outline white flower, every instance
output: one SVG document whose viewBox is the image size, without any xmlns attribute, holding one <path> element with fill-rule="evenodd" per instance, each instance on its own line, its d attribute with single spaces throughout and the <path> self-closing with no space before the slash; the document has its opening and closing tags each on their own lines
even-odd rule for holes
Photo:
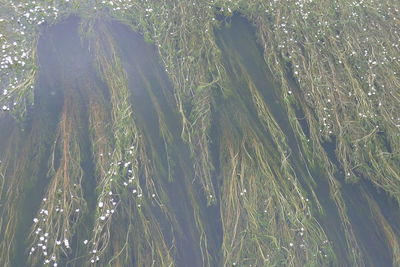
<svg viewBox="0 0 400 267">
<path fill-rule="evenodd" d="M 100 209 L 101 208 L 104 206 L 104 203 L 100 201 L 98 205 Z"/>
</svg>

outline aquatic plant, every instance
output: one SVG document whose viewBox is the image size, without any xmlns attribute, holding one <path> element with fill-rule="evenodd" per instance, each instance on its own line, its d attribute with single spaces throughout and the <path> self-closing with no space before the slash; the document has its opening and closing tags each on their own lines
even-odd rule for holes
<svg viewBox="0 0 400 267">
<path fill-rule="evenodd" d="M 0 180 L 1 184 L 0 261 L 3 265 L 25 264 L 24 250 L 29 246 L 24 241 L 31 228 L 29 264 L 43 263 L 83 266 L 93 264 L 124 266 L 184 266 L 189 262 L 201 266 L 374 266 L 377 262 L 395 266 L 399 264 L 399 231 L 398 227 L 400 196 L 400 109 L 399 6 L 395 0 L 325 1 L 244 1 L 240 0 L 190 1 L 37 1 L 29 3 L 1 0 L 0 71 L 2 95 L 0 99 Z M 74 36 L 70 49 L 71 59 L 62 55 L 64 51 L 38 38 L 38 33 L 45 31 L 72 14 L 81 18 L 70 31 Z M 42 59 L 41 46 L 48 48 L 57 64 Z M 380 244 L 375 256 L 367 242 Z M 40 188 L 29 206 L 28 194 Z M 52 63 L 59 72 L 49 70 Z M 12 123 L 8 112 L 18 121 Z"/>
<path fill-rule="evenodd" d="M 104 261 L 110 264 L 116 261 L 117 265 L 134 262 L 138 265 L 151 262 L 158 265 L 167 266 L 171 264 L 172 260 L 169 252 L 169 248 L 164 239 L 162 233 L 150 207 L 152 204 L 145 200 L 145 193 L 150 194 L 153 204 L 158 204 L 161 210 L 167 213 L 167 203 L 161 204 L 157 199 L 161 193 L 153 180 L 152 166 L 147 166 L 147 157 L 142 137 L 139 130 L 136 126 L 130 99 L 126 75 L 112 39 L 102 40 L 100 36 L 110 36 L 105 25 L 100 23 L 90 27 L 95 27 L 96 36 L 89 41 L 96 59 L 95 63 L 100 74 L 110 91 L 111 113 L 111 129 L 113 133 L 113 151 L 107 145 L 98 147 L 99 143 L 94 143 L 95 150 L 100 152 L 101 159 L 106 151 L 112 161 L 105 175 L 100 175 L 97 209 L 96 215 L 100 217 L 95 219 L 93 237 L 89 243 L 93 247 L 92 252 L 96 258 L 93 262 L 100 258 L 105 250 L 112 248 L 111 252 L 106 253 Z M 147 243 L 134 242 L 142 238 L 146 239 Z M 100 163 L 103 161 L 99 159 L 99 168 L 108 168 Z M 126 224 L 128 221 L 128 227 L 121 227 L 119 223 Z M 104 134 L 103 138 L 107 140 L 110 136 Z M 117 234 L 119 227 L 122 235 Z M 99 114 L 93 114 L 92 119 Z M 132 256 L 131 250 L 136 251 Z M 139 176 L 143 175 L 141 182 Z M 89 38 L 93 38 L 89 32 Z M 112 237 L 110 233 L 116 233 Z M 113 215 L 115 210 L 117 215 Z"/>
</svg>

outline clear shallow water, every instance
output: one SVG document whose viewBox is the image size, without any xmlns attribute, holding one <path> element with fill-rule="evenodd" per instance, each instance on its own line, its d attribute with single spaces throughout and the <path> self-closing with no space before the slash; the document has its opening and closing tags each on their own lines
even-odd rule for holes
<svg viewBox="0 0 400 267">
<path fill-rule="evenodd" d="M 291 160 L 300 181 L 305 189 L 312 187 L 316 192 L 318 199 L 326 210 L 324 215 L 318 215 L 318 221 L 323 227 L 332 243 L 341 266 L 351 266 L 344 256 L 350 252 L 346 250 L 345 240 L 338 212 L 333 202 L 330 198 L 326 174 L 323 165 L 309 170 L 314 177 L 317 177 L 316 184 L 312 185 L 306 182 L 307 176 L 306 164 L 299 150 L 299 145 L 283 107 L 283 99 L 279 97 L 279 89 L 272 81 L 272 76 L 268 71 L 268 67 L 263 59 L 263 55 L 255 40 L 255 32 L 246 20 L 235 16 L 230 23 L 229 27 L 218 32 L 219 44 L 224 56 L 225 65 L 230 73 L 232 84 L 237 85 L 236 94 L 246 97 L 246 88 L 237 76 L 235 71 L 240 63 L 252 78 L 254 83 L 263 96 L 264 100 L 280 127 L 286 135 L 286 139 L 292 152 Z M 340 181 L 344 200 L 347 207 L 347 213 L 365 258 L 366 266 L 392 266 L 392 256 L 385 242 L 383 231 L 376 224 L 365 196 L 369 196 L 375 201 L 395 232 L 399 234 L 397 224 L 399 220 L 399 206 L 383 192 L 379 192 L 367 180 L 361 180 L 359 184 L 348 184 L 344 182 L 344 175 L 335 157 L 335 146 L 333 141 L 324 147 L 330 158 L 337 168 L 336 178 Z M 303 123 L 303 131 L 308 132 L 307 125 Z M 302 118 L 301 111 L 297 117 Z M 249 107 L 250 112 L 256 113 Z M 264 136 L 268 138 L 267 131 Z"/>
<path fill-rule="evenodd" d="M 200 185 L 195 180 L 188 146 L 180 138 L 181 128 L 179 115 L 174 104 L 173 90 L 153 46 L 144 42 L 143 38 L 123 25 L 112 22 L 109 26 L 120 53 L 127 76 L 135 120 L 144 136 L 149 157 L 156 167 L 158 186 L 164 188 L 169 200 L 167 204 L 177 222 L 172 228 L 167 217 L 157 210 L 153 210 L 169 245 L 174 233 L 176 244 L 176 266 L 202 266 L 200 247 L 200 236 L 194 216 L 195 212 L 199 214 L 204 224 L 211 259 L 210 266 L 221 266 L 222 224 L 221 212 L 224 208 L 218 200 L 215 206 L 207 207 Z M 73 255 L 81 256 L 81 236 L 88 236 L 95 215 L 89 212 L 96 206 L 95 175 L 88 126 L 88 94 L 92 93 L 89 86 L 98 86 L 108 98 L 106 86 L 97 75 L 90 53 L 84 46 L 78 34 L 79 19 L 72 17 L 46 30 L 39 41 L 38 53 L 40 68 L 40 73 L 35 96 L 35 104 L 29 112 L 29 117 L 21 135 L 25 138 L 17 152 L 20 156 L 37 157 L 28 168 L 34 169 L 32 178 L 25 177 L 26 173 L 22 173 L 24 179 L 29 179 L 24 186 L 18 207 L 18 218 L 16 240 L 16 253 L 13 258 L 13 266 L 26 266 L 27 237 L 34 217 L 42 200 L 46 187 L 51 179 L 47 174 L 48 161 L 66 91 L 74 90 L 82 121 L 82 134 L 80 143 L 85 154 L 81 163 L 84 171 L 84 189 L 89 211 L 72 243 Z M 283 131 L 292 153 L 290 160 L 303 187 L 309 192 L 313 188 L 327 213 L 315 215 L 333 244 L 336 255 L 343 266 L 349 266 L 341 222 L 335 205 L 329 196 L 329 190 L 323 165 L 309 170 L 318 179 L 315 184 L 308 183 L 305 162 L 300 152 L 298 142 L 285 113 L 278 89 L 273 83 L 251 27 L 244 19 L 234 17 L 229 27 L 216 31 L 224 62 L 232 87 L 231 94 L 226 98 L 217 94 L 217 101 L 213 108 L 213 124 L 210 138 L 215 167 L 214 180 L 217 191 L 224 188 L 225 182 L 218 159 L 221 129 L 224 118 L 221 114 L 230 110 L 232 103 L 239 103 L 248 114 L 252 125 L 270 142 L 274 137 L 264 129 L 255 109 L 250 102 L 251 95 L 248 87 L 237 74 L 238 69 L 247 73 L 262 96 L 279 126 Z M 376 226 L 366 201 L 366 195 L 375 199 L 384 216 L 398 234 L 399 208 L 389 200 L 385 194 L 376 192 L 375 188 L 365 182 L 355 185 L 344 184 L 343 173 L 337 172 L 337 178 L 342 184 L 342 192 L 347 207 L 347 211 L 368 266 L 391 266 L 391 256 L 385 243 L 382 231 Z M 174 145 L 168 153 L 174 163 L 171 170 L 173 180 L 169 182 L 167 153 L 161 133 L 159 120 L 164 120 L 172 136 Z M 10 138 L 12 129 L 16 126 L 6 118 L 0 118 L 0 152 L 4 151 L 6 141 Z M 29 146 L 29 136 L 33 134 L 38 134 L 40 143 L 35 146 Z M 334 153 L 335 145 L 327 144 L 325 149 L 336 164 Z M 67 260 L 61 260 L 62 265 L 80 266 L 86 262 L 78 260 L 68 263 Z M 23 149 L 29 147 L 29 152 Z"/>
</svg>

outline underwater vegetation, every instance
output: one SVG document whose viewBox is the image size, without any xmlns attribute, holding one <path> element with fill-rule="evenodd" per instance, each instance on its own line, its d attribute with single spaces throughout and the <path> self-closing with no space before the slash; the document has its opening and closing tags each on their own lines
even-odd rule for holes
<svg viewBox="0 0 400 267">
<path fill-rule="evenodd" d="M 158 1 L 144 0 L 80 1 L 74 0 L 0 1 L 0 266 L 243 266 L 400 266 L 400 5 L 397 0 L 314 1 L 310 0 L 254 1 L 230 0 L 184 0 Z"/>
</svg>

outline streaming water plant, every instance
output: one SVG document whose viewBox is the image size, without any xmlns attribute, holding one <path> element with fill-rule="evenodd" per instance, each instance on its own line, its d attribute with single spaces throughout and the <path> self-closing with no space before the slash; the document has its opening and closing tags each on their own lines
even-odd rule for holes
<svg viewBox="0 0 400 267">
<path fill-rule="evenodd" d="M 216 0 L 164 1 L 121 0 L 117 1 L 39 0 L 31 2 L 0 0 L 0 264 L 7 266 L 192 266 L 400 266 L 400 88 L 400 4 L 394 0 L 321 1 L 301 0 L 269 1 Z"/>
</svg>

